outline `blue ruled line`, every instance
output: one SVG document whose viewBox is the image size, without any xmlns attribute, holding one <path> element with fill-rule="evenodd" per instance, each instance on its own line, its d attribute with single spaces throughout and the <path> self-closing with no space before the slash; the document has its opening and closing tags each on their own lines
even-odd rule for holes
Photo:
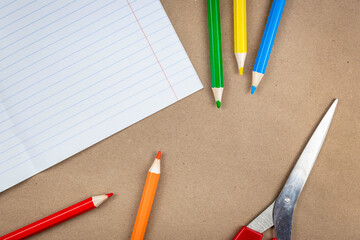
<svg viewBox="0 0 360 240">
<path fill-rule="evenodd" d="M 152 64 L 142 69 L 141 69 L 122 80 L 118 82 L 116 82 L 109 86 L 96 92 L 95 94 L 89 96 L 74 104 L 69 106 L 54 114 L 29 127 L 25 130 L 16 135 L 6 139 L 0 143 L 1 144 L 10 140 L 16 137 L 38 125 L 43 122 L 50 119 L 63 112 L 83 102 L 88 100 L 93 97 L 103 92 L 108 89 L 113 87 L 119 84 L 141 72 L 153 66 L 159 64 L 156 62 Z M 64 99 L 40 111 L 25 119 L 13 126 L 1 132 L 2 133 L 15 127 L 23 122 L 27 122 L 30 119 L 39 114 L 47 110 L 52 108 L 62 102 L 69 99 L 78 94 L 89 88 L 94 86 L 104 80 L 108 79 L 127 68 L 124 68 L 116 72 L 97 82 L 89 86 L 85 89 L 83 89 Z M 78 114 L 95 106 L 113 96 L 119 93 L 119 92 L 106 98 L 99 102 L 71 116 L 73 117 Z M 162 61 L 177 54 L 178 53 L 184 51 L 181 49 L 170 55 L 160 60 Z M 176 64 L 177 64 L 188 58 L 183 58 L 175 63 L 168 66 L 166 69 L 170 68 Z M 45 131 L 49 130 L 49 127 L 41 132 L 29 138 L 22 141 L 23 142 L 28 140 L 33 137 L 38 135 Z M 190 65 L 169 76 L 173 76 L 186 69 L 192 65 Z M 1 154 L 20 144 L 20 143 L 0 153 Z M 156 74 L 163 72 L 160 69 L 159 71 L 149 77 L 149 78 Z M 60 121 L 63 122 L 64 120 Z M 120 91 L 121 92 L 124 90 Z"/>
<path fill-rule="evenodd" d="M 132 108 L 154 97 L 159 94 L 172 89 L 168 85 L 165 89 L 161 90 L 150 96 L 128 107 L 119 112 L 114 114 L 107 118 L 101 121 L 82 131 L 68 138 L 37 154 L 5 170 L 1 172 L 0 171 L 0 175 L 2 175 L 7 172 L 14 168 L 15 168 L 36 157 L 58 146 L 87 131 L 103 123 Z M 159 81 L 153 85 L 148 87 L 137 93 L 129 97 L 130 98 L 135 96 L 155 86 L 165 79 L 161 79 L 163 80 Z M 194 76 L 194 74 L 191 75 L 176 83 L 172 86 L 175 86 L 188 79 Z M 11 157 L 14 158 L 18 155 Z M 21 153 L 21 154 L 25 152 L 25 151 Z M 7 161 L 10 160 L 9 158 Z M 118 104 L 122 102 L 117 103 Z"/>
<path fill-rule="evenodd" d="M 1 28 L 0 29 L 1 30 L 9 26 L 22 19 L 44 8 L 45 7 L 46 7 L 57 1 L 58 0 L 55 0 L 51 2 L 31 12 L 17 19 L 12 21 L 6 25 Z"/>
<path fill-rule="evenodd" d="M 161 70 L 141 80 L 123 89 L 122 90 L 111 95 L 91 106 L 81 110 L 81 111 L 77 112 L 74 114 L 47 128 L 26 139 L 24 139 L 19 143 L 16 144 L 12 146 L 0 153 L 1 154 L 3 154 L 8 151 L 41 134 L 48 131 L 53 128 L 66 121 L 90 109 L 99 104 L 104 102 L 109 99 L 141 83 L 155 76 L 160 73 L 162 73 L 162 71 Z M 110 88 L 130 78 L 131 77 L 126 77 L 128 78 L 124 79 L 120 82 L 115 83 L 108 87 L 107 87 L 99 92 L 80 101 L 75 104 L 68 107 L 50 117 L 46 119 L 41 121 L 40 123 L 51 118 L 60 113 L 84 101 L 85 101 L 101 92 Z M 183 71 L 191 67 L 192 66 L 188 66 L 184 68 L 169 76 L 170 77 L 174 76 Z M 25 132 L 31 128 L 39 124 L 38 122 L 37 124 L 33 126 L 18 134 L 17 136 Z M 70 127 L 69 128 L 69 129 L 79 124 L 87 120 L 84 120 Z M 102 112 L 94 114 L 90 117 L 88 118 L 91 118 L 97 115 Z M 60 133 L 53 135 L 53 137 L 57 136 L 57 135 L 62 133 L 61 131 Z M 182 59 L 175 64 L 177 64 L 185 59 Z M 145 68 L 148 68 L 154 65 L 155 64 L 153 64 Z M 136 74 L 132 74 L 132 76 L 138 74 L 139 72 L 134 73 Z M 111 107 L 109 108 L 104 110 L 104 111 L 110 109 L 111 109 Z M 0 162 L 0 165 L 5 162 L 4 160 L 4 162 Z M 165 81 L 165 78 L 161 79 Z M 167 69 L 170 67 L 166 68 Z"/>
<path fill-rule="evenodd" d="M 114 1 L 107 4 L 100 8 L 98 8 L 95 10 L 70 23 L 52 32 L 41 38 L 35 42 L 31 43 L 32 44 L 25 46 L 27 47 L 59 31 L 69 26 L 70 26 L 76 22 L 77 22 L 90 15 L 111 4 L 116 1 Z M 74 13 L 91 4 L 97 0 L 93 0 L 95 1 L 89 3 L 82 7 L 70 13 L 47 25 L 42 27 L 35 31 L 34 31 L 18 40 L 14 41 L 6 46 L 0 49 L 0 51 L 4 49 L 29 36 L 45 28 L 53 23 L 70 15 Z M 1 61 L 14 54 L 14 52 L 6 57 L 0 60 Z M 16 51 L 15 53 L 23 49 L 23 48 L 21 49 Z"/>
<path fill-rule="evenodd" d="M 32 138 L 37 136 L 64 122 L 81 113 L 92 108 L 93 107 L 124 91 L 156 75 L 157 74 L 163 72 L 160 70 L 153 74 L 142 80 L 141 80 L 134 84 L 129 86 L 114 94 L 89 107 L 84 109 L 61 121 L 46 129 L 45 129 L 38 133 L 24 140 L 17 144 L 12 146 L 0 153 L 3 154 L 8 151 L 17 146 L 24 143 Z M 16 135 L 16 137 L 42 122 L 49 119 L 62 112 L 82 102 L 91 98 L 108 89 L 117 85 L 122 82 L 151 67 L 157 64 L 157 62 L 150 65 L 132 74 L 126 78 L 109 86 L 82 100 L 53 115 L 30 127 Z M 68 99 L 82 91 L 86 90 L 100 82 L 101 82 L 114 76 L 127 68 L 125 68 L 115 73 L 114 73 L 98 82 L 72 95 L 67 98 Z M 190 67 L 190 65 L 168 76 L 170 77 L 174 76 Z M 188 58 L 186 57 L 166 67 L 168 69 Z M 177 54 L 180 51 L 178 51 L 160 60 L 162 61 Z M 97 113 L 91 116 L 97 116 L 100 113 Z M 0 165 L 6 161 L 8 160 L 0 162 Z M 1 142 L 1 143 L 5 142 L 11 138 Z M 52 107 L 59 103 L 57 103 L 48 108 Z M 84 122 L 85 120 L 81 122 L 80 123 Z M 78 124 L 74 125 L 75 126 Z"/>
<path fill-rule="evenodd" d="M 76 40 L 75 42 L 71 43 L 60 49 L 44 57 L 29 65 L 2 79 L 1 80 L 0 82 L 3 82 L 13 76 L 25 69 L 56 53 L 61 51 L 74 44 L 80 41 L 85 39 L 90 36 L 98 32 L 115 23 L 132 14 L 133 13 L 130 13 L 126 15 L 104 26 L 103 26 L 96 31 L 89 34 L 80 39 Z M 38 52 L 58 42 L 87 27 L 98 21 L 99 19 L 96 20 L 78 29 L 67 35 L 36 51 L 31 53 L 17 61 L 11 64 L 0 70 L 0 72 L 1 72 L 16 64 Z M 100 39 L 82 48 L 83 49 L 96 43 L 114 34 L 136 22 L 136 21 L 133 22 L 123 27 L 112 33 L 107 35 Z M 126 5 L 120 8 L 119 8 L 103 17 L 99 18 L 102 19 L 122 9 L 128 5 Z M 21 81 L 17 81 L 19 82 L 14 83 L 6 88 L 6 89 L 1 90 L 0 93 L 12 86 L 16 84 Z M 72 55 L 68 55 L 67 57 L 71 56 Z M 151 14 L 144 16 L 145 17 L 149 15 Z M 81 50 L 81 49 L 77 51 L 77 52 Z"/>
<path fill-rule="evenodd" d="M 1 80 L 1 82 L 2 82 L 17 74 L 23 70 L 41 61 L 46 58 L 55 54 L 80 41 L 85 39 L 93 34 L 98 32 L 102 30 L 108 26 L 120 20 L 120 19 L 117 20 L 107 25 L 102 27 L 96 31 L 91 33 L 80 39 L 74 42 L 69 44 L 62 48 L 50 54 L 23 68 L 12 74 Z M 66 56 L 58 61 L 58 62 L 74 54 L 75 53 L 80 51 L 116 33 L 117 33 L 127 27 L 134 23 L 136 23 L 136 21 L 135 21 L 130 24 L 127 25 L 122 28 L 118 29 L 118 30 L 113 32 L 86 46 L 69 55 Z M 32 55 L 42 50 L 71 35 L 78 31 L 74 31 L 74 32 L 54 42 L 53 42 L 47 46 L 40 49 L 22 58 L 16 62 L 7 66 L 7 67 L 3 68 L 0 72 L 14 65 Z M 25 79 L 32 75 L 30 75 L 21 80 L 9 86 L 5 89 L 1 90 L 0 93 Z M 52 65 L 48 65 L 48 66 L 42 69 L 43 70 Z M 131 14 L 124 16 L 125 17 L 129 15 Z M 39 70 L 37 73 L 42 70 Z"/>
<path fill-rule="evenodd" d="M 0 18 L 0 20 L 7 17 L 8 16 L 19 10 L 20 10 L 29 5 L 37 1 L 38 0 L 35 0 L 31 2 L 15 10 Z"/>
<path fill-rule="evenodd" d="M 171 89 L 168 85 L 166 88 L 161 90 L 157 92 L 151 96 L 141 100 L 131 105 L 117 113 L 113 114 L 106 119 L 100 120 L 100 122 L 95 123 L 86 129 L 67 138 L 61 141 L 56 144 L 51 146 L 45 150 L 35 154 L 37 155 L 31 156 L 27 155 L 27 159 L 11 167 L 0 172 L 0 176 L 11 170 L 17 167 L 38 156 L 43 154 L 52 149 L 70 140 L 75 137 L 80 135 L 89 130 L 97 126 L 126 111 L 133 108 L 139 104 L 141 104 L 158 95 Z M 166 79 L 161 79 L 153 85 L 146 88 L 130 96 L 130 98 L 140 94 L 143 92 L 148 90 L 164 81 Z M 196 75 L 197 74 L 193 74 L 181 80 L 172 85 L 175 86 Z M 112 95 L 100 101 L 100 103 L 105 101 L 112 97 L 116 94 L 120 94 L 120 93 L 125 91 L 127 89 L 124 89 L 119 92 Z M 176 75 L 179 73 L 191 67 L 191 63 L 189 66 L 176 72 L 176 73 L 169 75 L 172 76 Z M 126 88 L 128 89 L 135 86 L 135 85 L 140 83 L 146 80 L 141 80 Z M 167 69 L 170 67 L 174 66 L 180 62 L 187 59 L 187 57 L 171 65 L 166 68 Z M 72 126 L 69 128 L 64 130 L 64 132 L 57 133 L 61 134 L 67 131 L 71 134 L 70 129 L 76 126 Z M 101 113 L 122 102 L 127 100 L 126 98 L 120 102 L 115 104 L 109 108 L 102 111 Z M 148 77 L 149 78 L 153 77 L 162 72 L 160 71 L 155 73 Z M 28 149 L 34 148 L 43 143 L 44 141 L 37 144 Z M 184 50 L 182 48 L 176 52 L 180 52 Z M 167 56 L 167 57 L 160 60 L 162 61 L 171 56 Z M 88 118 L 94 117 L 100 113 L 98 113 Z M 65 121 L 72 119 L 69 116 Z M 50 138 L 58 136 L 56 135 L 51 136 Z M 13 156 L 12 159 L 17 157 L 18 156 Z M 179 42 L 178 38 L 176 43 L 180 43 Z M 99 104 L 98 101 L 94 106 Z M 41 133 L 37 133 L 36 136 L 42 133 L 43 131 Z M 66 110 L 68 109 L 63 109 L 62 112 Z M 51 128 L 56 126 L 54 124 Z M 80 102 L 86 101 L 85 99 Z M 86 109 L 85 109 L 81 111 L 86 111 Z M 25 151 L 19 154 L 23 154 Z M 161 29 L 157 31 L 164 30 Z M 20 159 L 16 161 L 21 161 Z M 163 19 L 162 18 L 156 21 Z M 158 40 L 161 41 L 162 39 Z M 189 63 L 191 62 L 187 61 Z M 135 73 L 136 74 L 139 72 Z M 72 106 L 68 107 L 69 108 Z M 23 132 L 19 133 L 20 134 Z"/>
<path fill-rule="evenodd" d="M 141 37 L 140 39 L 134 42 L 133 42 L 126 46 L 99 60 L 94 63 L 90 64 L 74 73 L 71 74 L 65 78 L 62 79 L 54 83 L 47 87 L 40 90 L 10 106 L 7 106 L 7 110 L 11 108 L 28 99 L 41 92 L 45 89 L 55 85 L 55 84 L 59 83 L 63 80 L 73 76 L 82 71 L 102 61 L 111 56 L 112 56 L 129 47 L 135 43 L 139 42 L 143 40 Z M 116 43 L 124 39 L 124 38 L 119 40 L 118 40 L 87 56 L 73 63 L 42 79 L 22 89 L 16 93 L 8 97 L 0 102 L 1 103 L 2 103 L 10 98 L 27 89 L 47 79 L 52 76 L 53 76 L 67 68 L 74 66 L 74 64 L 78 63 L 85 59 L 86 59 L 90 56 L 91 56 Z M 175 32 L 159 40 L 160 41 L 166 38 L 175 34 Z M 111 66 L 118 62 L 118 61 L 108 66 L 107 67 Z M 127 35 L 125 38 L 126 38 L 131 35 Z M 1 113 L 5 112 L 6 110 L 2 111 Z M 132 34 L 137 33 L 136 31 Z"/>
<path fill-rule="evenodd" d="M 18 0 L 14 0 L 14 1 L 7 4 L 1 7 L 0 6 L 0 10 L 8 6 L 9 5 L 10 5 Z"/>
<path fill-rule="evenodd" d="M 102 71 L 124 60 L 126 60 L 129 55 L 124 57 L 110 65 L 94 73 L 87 77 L 82 79 L 67 87 L 62 89 L 56 93 L 51 95 L 50 97 L 52 97 L 71 87 L 72 87 L 88 78 L 93 76 Z M 31 105 L 32 106 L 26 109 L 23 109 L 15 114 L 11 116 L 9 116 L 9 118 L 4 120 L 0 122 L 0 124 L 25 111 L 32 107 L 33 107 L 42 102 L 48 99 L 49 97 L 46 98 L 41 100 Z M 159 52 L 179 42 L 174 42 L 176 43 L 172 43 L 164 47 L 157 52 Z M 131 55 L 133 55 L 149 47 L 147 46 L 145 46 L 145 47 L 135 52 L 130 54 Z M 71 75 L 67 77 L 60 80 L 52 85 L 47 87 L 48 88 L 60 82 L 65 79 L 69 79 L 67 78 L 73 75 Z M 147 56 L 140 60 L 141 61 L 146 58 L 153 56 L 152 52 L 151 54 Z M 7 129 L 2 131 L 0 133 L 1 134 L 9 129 Z M 38 93 L 42 91 L 47 88 L 45 88 L 37 92 Z M 138 42 L 144 39 L 139 39 L 137 42 Z M 161 39 L 156 42 L 162 41 L 161 40 L 163 39 Z M 155 42 L 154 42 L 155 45 L 157 43 Z M 127 47 L 127 46 L 123 48 L 123 49 Z M 5 112 L 6 110 L 2 111 Z M 34 95 L 33 93 L 32 97 Z M 169 34 L 172 35 L 174 34 Z"/>
<path fill-rule="evenodd" d="M 78 50 L 69 55 L 68 55 L 54 63 L 51 64 L 24 78 L 23 78 L 1 90 L 0 89 L 0 93 L 4 92 L 4 91 L 13 86 L 28 78 L 53 65 L 68 57 L 73 55 L 78 52 L 91 45 L 93 45 L 91 44 L 88 45 Z M 39 60 L 23 68 L 9 76 L 1 80 L 0 82 L 2 82 L 6 80 L 20 72 L 26 68 L 54 54 L 79 41 L 84 39 L 94 33 L 92 33 L 78 40 L 47 56 L 46 56 Z M 6 69 L 14 64 L 19 62 L 35 53 L 40 51 L 49 46 L 52 45 L 70 35 L 82 29 L 83 28 L 81 28 L 60 39 L 41 49 L 34 52 L 14 63 L 6 67 L 1 70 L 2 71 Z M 114 34 L 127 27 L 136 22 L 135 20 L 134 22 L 133 22 L 102 38 L 94 42 L 93 44 L 100 41 Z M 108 16 L 113 13 L 121 9 L 122 8 L 120 8 L 116 10 L 105 16 Z M 2 102 L 13 96 L 14 95 L 12 95 L 0 101 L 1 102 Z M 109 25 L 104 26 L 96 32 L 102 30 Z M 123 38 L 118 40 L 120 41 L 124 39 L 130 35 L 128 35 Z M 84 27 L 84 28 L 93 23 L 97 21 L 97 20 L 85 26 Z M 113 23 L 123 18 L 124 17 L 121 18 L 119 19 L 113 22 Z M 131 14 L 131 13 L 125 16 L 123 16 L 125 17 Z M 153 22 L 157 22 L 159 20 L 157 20 Z M 136 30 L 135 32 L 132 33 L 136 33 Z M 19 93 L 18 91 L 16 94 Z M 149 15 L 144 16 L 145 17 Z M 88 57 L 90 56 L 89 54 Z"/>
<path fill-rule="evenodd" d="M 28 45 L 21 48 L 1 59 L 0 58 L 0 62 L 26 48 L 40 41 L 56 32 L 57 32 L 67 27 L 72 25 L 73 23 L 77 22 L 83 18 L 88 16 L 97 11 L 111 4 L 116 1 L 116 0 L 108 4 L 103 6 L 104 7 L 99 8 L 92 12 L 69 24 L 64 26 L 57 30 L 52 32 L 47 35 Z M 1 48 L 0 51 L 4 49 L 9 46 L 13 45 L 15 43 L 40 30 L 63 18 L 64 18 L 73 13 L 87 6 L 96 1 L 97 0 L 94 0 L 94 1 L 70 13 L 43 27 L 29 34 L 18 40 L 13 42 L 5 47 Z M 56 10 L 51 13 L 46 15 L 19 29 L 14 32 L 13 33 L 24 28 L 45 17 L 71 4 L 78 0 L 74 0 L 74 1 Z M 125 5 L 118 9 L 119 10 L 127 6 L 128 5 Z M 136 2 L 138 0 L 134 0 L 132 3 Z M 83 27 L 84 28 L 91 24 L 89 24 Z M 112 11 L 109 15 L 114 12 L 116 11 Z M 11 33 L 7 35 L 7 36 L 13 34 Z M 6 37 L 6 36 L 2 38 L 0 40 L 1 40 Z M 76 31 L 83 29 L 81 28 Z M 70 34 L 65 37 L 72 35 Z M 64 37 L 59 40 L 66 38 Z M 73 33 L 76 32 L 75 30 Z"/>
<path fill-rule="evenodd" d="M 53 13 L 58 11 L 73 3 L 74 2 L 78 1 L 76 0 L 73 1 L 56 10 L 36 20 L 16 30 L 8 34 L 0 39 L 1 40 L 2 40 L 11 35 L 27 27 L 28 26 L 32 25 L 33 23 L 42 19 L 52 14 Z M 3 48 L 1 49 L 0 50 L 5 49 Z M 2 59 L 0 60 L 1 62 L 2 60 Z"/>
<path fill-rule="evenodd" d="M 57 81 L 49 86 L 42 89 L 23 99 L 12 105 L 7 107 L 7 110 L 32 97 L 41 92 L 47 88 L 51 87 L 69 78 L 92 66 L 93 66 L 109 57 L 114 55 L 120 52 L 130 46 L 143 40 L 144 39 L 139 39 L 136 41 L 131 43 L 107 56 L 102 58 L 95 62 L 73 73 L 62 79 Z M 25 90 L 47 79 L 52 76 L 53 76 L 67 68 L 71 67 L 75 64 L 78 63 L 83 60 L 88 58 L 88 57 L 93 55 L 116 43 L 122 40 L 122 39 L 119 40 L 111 44 L 106 46 L 90 55 L 87 56 L 79 60 L 74 63 L 69 65 L 46 77 L 24 88 L 11 96 L 0 102 L 1 103 L 12 97 Z M 107 66 L 105 69 L 115 64 L 129 56 L 125 56 L 127 57 L 122 58 L 118 61 L 112 64 Z M 143 48 L 139 50 L 142 50 L 146 48 L 146 47 Z M 2 111 L 1 113 L 5 112 L 6 110 Z"/>
</svg>

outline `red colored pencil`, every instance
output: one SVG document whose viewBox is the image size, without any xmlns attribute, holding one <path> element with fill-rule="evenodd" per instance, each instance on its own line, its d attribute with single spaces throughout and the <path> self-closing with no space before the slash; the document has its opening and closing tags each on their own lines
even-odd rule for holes
<svg viewBox="0 0 360 240">
<path fill-rule="evenodd" d="M 52 227 L 56 225 L 72 218 L 95 208 L 102 204 L 106 200 L 114 194 L 112 193 L 103 195 L 91 197 L 69 207 L 53 214 L 17 230 L 8 234 L 4 236 L 0 237 L 0 240 L 12 240 L 23 239 L 31 236 Z"/>
</svg>

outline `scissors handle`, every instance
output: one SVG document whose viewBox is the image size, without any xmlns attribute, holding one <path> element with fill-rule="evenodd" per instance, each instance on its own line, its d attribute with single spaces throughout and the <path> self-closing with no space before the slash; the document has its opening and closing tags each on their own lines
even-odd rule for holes
<svg viewBox="0 0 360 240">
<path fill-rule="evenodd" d="M 233 239 L 234 240 L 262 240 L 263 234 L 253 230 L 245 226 L 243 226 Z M 276 238 L 272 238 L 272 240 L 276 240 Z"/>
<path fill-rule="evenodd" d="M 243 226 L 233 239 L 234 240 L 262 240 L 263 234 L 260 233 L 249 228 L 245 226 Z"/>
</svg>

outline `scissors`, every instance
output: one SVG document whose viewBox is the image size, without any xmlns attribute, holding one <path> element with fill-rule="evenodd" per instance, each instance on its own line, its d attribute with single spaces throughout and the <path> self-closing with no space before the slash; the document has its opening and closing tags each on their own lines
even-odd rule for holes
<svg viewBox="0 0 360 240">
<path fill-rule="evenodd" d="M 274 226 L 275 228 L 275 236 L 272 240 L 291 240 L 292 219 L 295 206 L 306 181 L 311 171 L 326 136 L 336 108 L 338 100 L 336 99 L 331 106 L 319 124 L 316 129 L 299 158 L 277 199 L 269 206 L 248 225 L 242 227 L 233 240 L 261 240 L 265 231 Z"/>
</svg>

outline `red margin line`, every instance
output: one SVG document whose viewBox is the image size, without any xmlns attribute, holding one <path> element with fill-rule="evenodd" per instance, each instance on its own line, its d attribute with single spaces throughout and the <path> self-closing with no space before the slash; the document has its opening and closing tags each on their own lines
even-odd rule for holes
<svg viewBox="0 0 360 240">
<path fill-rule="evenodd" d="M 128 0 L 127 1 L 127 2 L 137 22 L 140 28 L 152 51 L 161 69 L 164 74 L 173 93 L 176 98 L 176 100 L 179 100 L 169 80 L 163 68 L 154 51 L 144 31 L 138 19 L 135 14 L 135 13 L 132 8 Z"/>
</svg>

